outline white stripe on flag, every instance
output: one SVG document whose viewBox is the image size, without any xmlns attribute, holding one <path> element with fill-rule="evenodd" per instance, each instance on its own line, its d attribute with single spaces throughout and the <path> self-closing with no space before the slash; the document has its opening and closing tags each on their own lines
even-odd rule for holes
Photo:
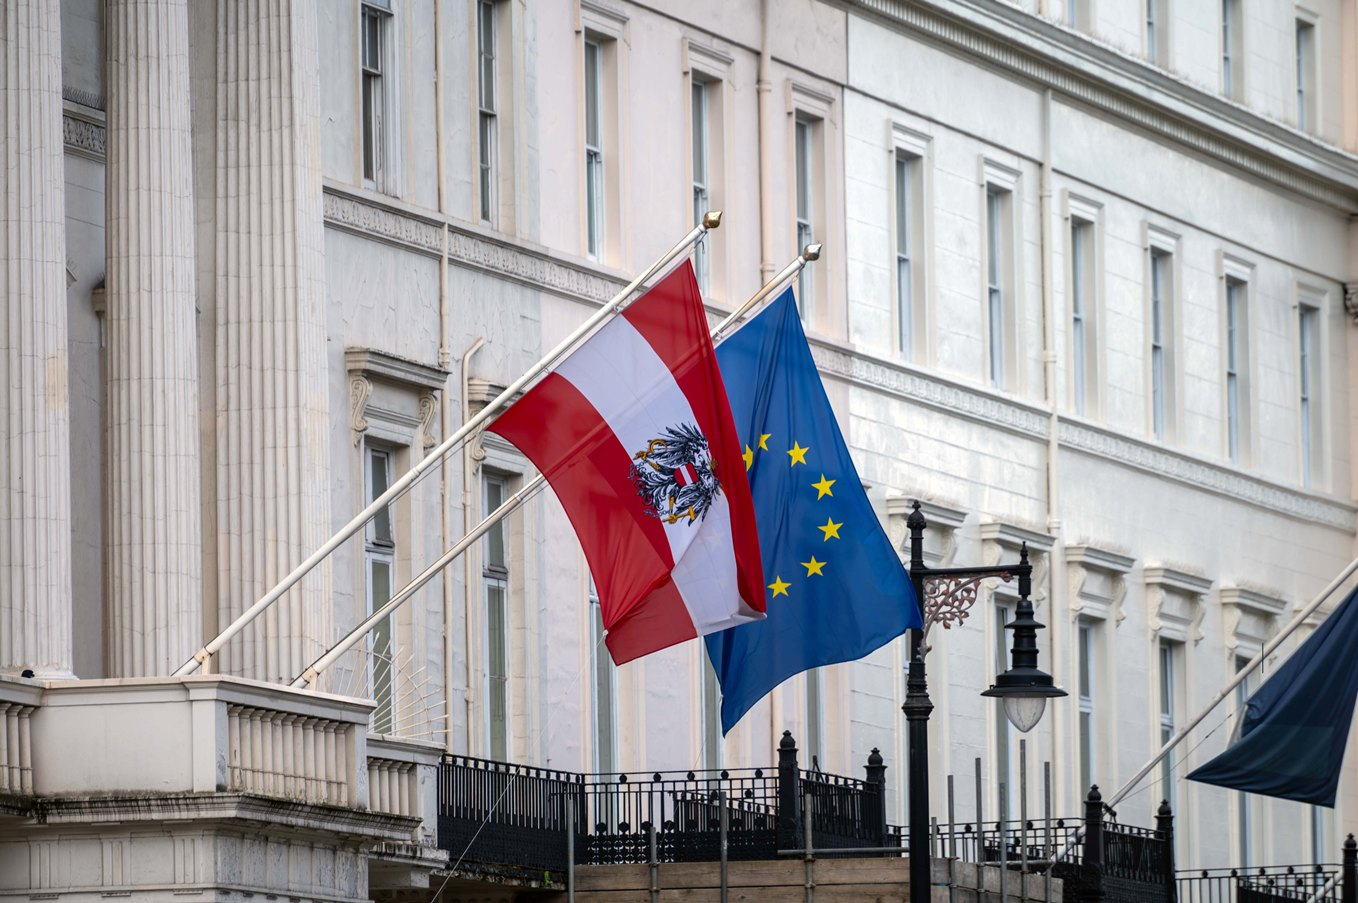
<svg viewBox="0 0 1358 903">
<path fill-rule="evenodd" d="M 664 429 L 684 424 L 699 425 L 691 406 L 667 365 L 627 319 L 618 316 L 559 366 L 555 373 L 571 382 L 605 421 L 629 455 L 647 448 L 651 440 L 660 437 Z M 729 506 L 723 493 L 716 498 L 703 521 L 690 524 L 686 518 L 670 524 L 661 519 L 675 564 L 672 576 L 700 635 L 745 622 L 730 620 L 742 607 L 736 591 L 737 583 Z"/>
</svg>

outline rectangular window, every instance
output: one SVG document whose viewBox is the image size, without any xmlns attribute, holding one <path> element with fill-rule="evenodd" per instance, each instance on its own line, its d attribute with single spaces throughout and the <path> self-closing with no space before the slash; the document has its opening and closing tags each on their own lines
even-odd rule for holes
<svg viewBox="0 0 1358 903">
<path fill-rule="evenodd" d="M 816 668 L 805 672 L 806 712 L 806 733 L 805 746 L 809 762 L 814 756 L 815 764 L 819 764 L 822 770 L 825 766 L 824 760 L 824 693 L 822 669 Z"/>
<path fill-rule="evenodd" d="M 591 652 L 594 705 L 594 766 L 597 773 L 613 773 L 618 771 L 616 696 L 616 668 L 604 643 L 605 634 L 600 601 L 592 574 L 588 581 L 588 605 L 591 623 Z"/>
<path fill-rule="evenodd" d="M 1173 255 L 1160 249 L 1152 249 L 1150 257 L 1150 346 L 1152 431 L 1157 440 L 1166 438 L 1168 424 L 1172 411 L 1172 347 L 1171 342 L 1173 275 Z"/>
<path fill-rule="evenodd" d="M 364 549 L 367 615 L 389 602 L 393 591 L 395 543 L 390 507 L 380 510 L 366 526 Z M 393 686 L 395 675 L 393 653 L 392 619 L 389 615 L 368 634 L 368 687 L 377 707 L 371 716 L 372 729 L 376 734 L 394 733 Z M 386 492 L 391 483 L 392 453 L 387 449 L 365 448 L 365 466 L 366 500 L 369 504 Z"/>
<path fill-rule="evenodd" d="M 914 305 L 914 279 L 913 266 L 915 231 L 915 190 L 914 181 L 919 160 L 898 150 L 895 155 L 895 228 L 896 232 L 895 265 L 897 300 L 897 349 L 905 360 L 912 359 L 915 340 L 914 331 L 915 310 Z"/>
<path fill-rule="evenodd" d="M 1302 303 L 1299 309 L 1299 355 L 1298 366 L 1300 433 L 1300 449 L 1302 484 L 1310 489 L 1319 472 L 1318 462 L 1321 445 L 1320 412 L 1318 403 L 1319 371 L 1319 309 Z"/>
<path fill-rule="evenodd" d="M 1246 283 L 1227 276 L 1225 292 L 1226 334 L 1225 363 L 1227 441 L 1229 460 L 1236 465 L 1241 463 L 1244 426 L 1244 412 L 1246 345 L 1245 321 Z"/>
<path fill-rule="evenodd" d="M 1083 416 L 1087 413 L 1093 330 L 1090 324 L 1094 223 L 1072 217 L 1070 235 L 1071 334 L 1072 396 L 1075 412 Z"/>
<path fill-rule="evenodd" d="M 604 55 L 601 41 L 588 36 L 584 48 L 585 121 L 585 168 L 587 255 L 594 260 L 602 260 L 604 255 L 605 229 L 605 161 L 603 109 Z"/>
<path fill-rule="evenodd" d="M 709 84 L 695 80 L 691 83 L 692 177 L 693 224 L 698 225 L 711 208 L 710 157 Z M 705 297 L 710 291 L 711 252 L 708 246 L 709 239 L 704 239 L 694 249 L 694 268 L 700 290 Z"/>
<path fill-rule="evenodd" d="M 1300 130 L 1314 131 L 1316 126 L 1315 67 L 1315 24 L 1299 19 L 1295 23 L 1295 63 L 1297 126 Z"/>
<path fill-rule="evenodd" d="M 1234 794 L 1236 798 L 1239 868 L 1246 869 L 1252 867 L 1252 838 L 1253 816 L 1250 794 L 1238 792 Z M 1257 687 L 1257 670 L 1237 686 L 1235 692 L 1236 714 L 1236 725 L 1244 717 L 1247 700 Z M 1234 664 L 1237 673 L 1250 663 L 1251 658 L 1244 656 L 1236 656 Z"/>
<path fill-rule="evenodd" d="M 1096 625 L 1082 621 L 1078 629 L 1078 686 L 1080 770 L 1080 793 L 1083 798 L 1097 778 L 1095 765 L 1097 750 L 1096 744 L 1095 695 Z"/>
<path fill-rule="evenodd" d="M 814 124 L 806 119 L 797 118 L 794 125 L 796 216 L 796 251 L 800 252 L 809 244 L 815 242 L 813 224 L 815 215 L 814 192 L 815 161 L 813 140 Z M 815 309 L 812 273 L 812 268 L 805 266 L 798 275 L 797 298 L 803 320 L 809 322 Z"/>
<path fill-rule="evenodd" d="M 1229 98 L 1240 100 L 1242 93 L 1243 37 L 1242 20 L 1240 12 L 1240 0 L 1222 0 L 1222 25 L 1221 42 L 1222 64 L 1222 93 Z"/>
<path fill-rule="evenodd" d="M 497 201 L 498 113 L 496 43 L 497 39 L 497 5 L 495 0 L 479 0 L 477 7 L 477 41 L 479 188 L 480 218 L 487 223 L 494 223 Z"/>
<path fill-rule="evenodd" d="M 1167 64 L 1167 43 L 1166 36 L 1167 18 L 1167 0 L 1145 0 L 1145 37 L 1146 57 L 1153 63 L 1163 66 Z"/>
<path fill-rule="evenodd" d="M 387 30 L 391 21 L 390 0 L 363 0 L 361 7 L 361 61 L 362 173 L 364 184 L 369 187 L 382 188 L 387 150 L 385 76 Z"/>
<path fill-rule="evenodd" d="M 1178 670 L 1179 658 L 1179 644 L 1161 640 L 1159 647 L 1159 738 L 1161 747 L 1172 739 L 1177 730 L 1180 691 Z M 1173 809 L 1177 810 L 1175 803 L 1175 774 L 1173 764 L 1174 757 L 1170 755 L 1163 758 L 1161 766 L 1161 797 L 1169 801 Z"/>
<path fill-rule="evenodd" d="M 1006 365 L 1005 354 L 1006 319 L 1005 298 L 1005 270 L 1009 256 L 1008 235 L 1005 218 L 1009 193 L 988 186 L 986 193 L 986 245 L 988 356 L 988 376 L 991 386 L 1004 390 Z"/>
<path fill-rule="evenodd" d="M 509 575 L 503 519 L 489 529 L 483 539 L 483 580 L 486 626 L 486 704 L 489 757 L 498 761 L 507 761 L 509 748 L 509 638 L 508 589 Z M 486 475 L 483 487 L 483 515 L 489 515 L 500 507 L 508 496 L 507 482 L 503 477 Z"/>
</svg>

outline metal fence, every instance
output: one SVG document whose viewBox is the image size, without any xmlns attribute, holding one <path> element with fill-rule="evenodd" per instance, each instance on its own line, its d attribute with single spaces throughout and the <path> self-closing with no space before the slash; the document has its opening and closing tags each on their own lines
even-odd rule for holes
<svg viewBox="0 0 1358 903">
<path fill-rule="evenodd" d="M 1179 873 L 1178 882 L 1179 903 L 1308 903 L 1342 903 L 1341 866 L 1335 863 L 1305 866 L 1281 866 L 1245 869 L 1218 869 Z"/>
</svg>

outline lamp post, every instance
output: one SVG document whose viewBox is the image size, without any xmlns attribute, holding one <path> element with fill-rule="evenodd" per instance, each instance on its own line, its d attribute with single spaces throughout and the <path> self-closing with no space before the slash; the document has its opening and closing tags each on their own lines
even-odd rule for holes
<svg viewBox="0 0 1358 903">
<path fill-rule="evenodd" d="M 1068 695 L 1054 685 L 1051 677 L 1037 667 L 1036 631 L 1044 626 L 1034 619 L 1030 598 L 1032 569 L 1024 543 L 1018 564 L 973 568 L 930 568 L 923 560 L 923 533 L 927 523 L 917 499 L 907 520 L 910 542 L 909 573 L 924 622 L 923 630 L 910 630 L 906 696 L 902 709 L 907 718 L 908 754 L 910 884 L 910 903 L 929 903 L 931 891 L 930 823 L 928 745 L 928 720 L 933 708 L 928 693 L 925 666 L 928 630 L 938 623 L 947 629 L 965 620 L 975 602 L 979 586 L 984 579 L 998 578 L 1007 582 L 1017 577 L 1019 601 L 1015 617 L 1005 628 L 1013 630 L 1012 665 L 981 695 L 1003 699 L 1007 718 L 1023 733 L 1034 727 L 1043 714 L 1047 699 Z"/>
</svg>

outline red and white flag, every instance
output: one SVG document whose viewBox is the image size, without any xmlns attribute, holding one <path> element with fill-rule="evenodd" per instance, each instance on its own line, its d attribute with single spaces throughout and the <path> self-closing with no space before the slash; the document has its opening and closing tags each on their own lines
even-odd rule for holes
<svg viewBox="0 0 1358 903">
<path fill-rule="evenodd" d="M 691 264 L 684 263 L 586 341 L 488 427 L 518 447 L 543 472 L 564 507 L 582 545 L 599 592 L 607 647 L 618 664 L 684 641 L 764 617 L 765 596 L 753 506 L 738 439 Z"/>
</svg>

